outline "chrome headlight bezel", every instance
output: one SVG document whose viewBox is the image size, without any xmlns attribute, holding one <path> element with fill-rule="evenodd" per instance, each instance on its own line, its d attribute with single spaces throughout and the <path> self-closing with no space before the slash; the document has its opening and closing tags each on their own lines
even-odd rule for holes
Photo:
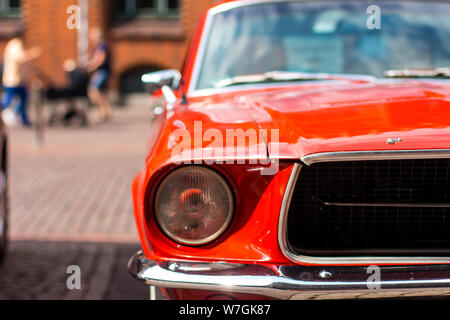
<svg viewBox="0 0 450 320">
<path fill-rule="evenodd" d="M 233 190 L 227 180 L 220 174 L 214 170 L 203 166 L 193 165 L 189 165 L 174 169 L 161 180 L 159 185 L 156 189 L 153 200 L 153 208 L 155 220 L 159 228 L 167 238 L 176 243 L 193 247 L 203 246 L 214 242 L 222 236 L 230 226 L 234 218 L 235 206 L 236 203 Z M 158 208 L 161 200 L 161 194 L 164 189 L 176 175 L 194 169 L 200 171 L 212 177 L 220 184 L 228 198 L 228 209 L 224 223 L 217 231 L 207 237 L 197 240 L 185 239 L 175 234 L 165 225 L 160 216 Z"/>
</svg>

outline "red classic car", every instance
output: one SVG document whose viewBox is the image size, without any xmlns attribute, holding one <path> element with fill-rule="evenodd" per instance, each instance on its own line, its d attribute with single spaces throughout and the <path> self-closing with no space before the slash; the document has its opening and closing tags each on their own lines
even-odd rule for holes
<svg viewBox="0 0 450 320">
<path fill-rule="evenodd" d="M 142 80 L 153 90 L 161 88 L 165 103 L 160 106 L 152 129 L 146 166 L 134 181 L 132 190 L 136 222 L 143 249 L 130 260 L 129 269 L 133 276 L 161 289 L 167 299 L 284 299 L 417 296 L 449 294 L 450 290 L 450 65 L 450 4 L 446 1 L 334 1 L 238 0 L 219 2 L 206 13 L 193 40 L 183 73 L 171 70 L 143 75 Z"/>
</svg>

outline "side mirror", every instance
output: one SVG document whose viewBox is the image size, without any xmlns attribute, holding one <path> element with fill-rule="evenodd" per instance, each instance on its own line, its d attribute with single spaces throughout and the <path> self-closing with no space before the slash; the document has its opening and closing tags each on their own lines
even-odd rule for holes
<svg viewBox="0 0 450 320">
<path fill-rule="evenodd" d="M 144 74 L 141 78 L 141 80 L 145 85 L 148 90 L 152 94 L 159 89 L 166 86 L 173 90 L 178 90 L 180 86 L 182 77 L 180 72 L 176 70 L 165 70 Z"/>
</svg>

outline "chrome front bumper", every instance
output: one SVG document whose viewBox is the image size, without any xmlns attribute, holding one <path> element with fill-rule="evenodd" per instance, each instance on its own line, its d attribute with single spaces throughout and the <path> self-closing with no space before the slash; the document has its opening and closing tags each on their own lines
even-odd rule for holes
<svg viewBox="0 0 450 320">
<path fill-rule="evenodd" d="M 376 275 L 366 267 L 354 267 L 350 266 L 340 267 L 278 266 L 273 268 L 260 265 L 219 263 L 169 262 L 162 262 L 148 261 L 142 252 L 138 252 L 129 260 L 128 268 L 132 276 L 153 286 L 165 288 L 192 289 L 222 292 L 244 293 L 265 296 L 277 299 L 342 299 L 357 298 L 361 299 L 374 298 L 417 297 L 440 296 L 450 295 L 450 265 L 408 266 L 385 266 L 379 267 L 379 277 L 373 277 Z"/>
</svg>

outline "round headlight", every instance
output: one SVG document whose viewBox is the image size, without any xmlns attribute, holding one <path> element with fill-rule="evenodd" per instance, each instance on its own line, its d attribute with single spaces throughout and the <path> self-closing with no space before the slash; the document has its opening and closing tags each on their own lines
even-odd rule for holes
<svg viewBox="0 0 450 320">
<path fill-rule="evenodd" d="M 195 246 L 206 244 L 215 240 L 222 235 L 231 223 L 234 209 L 234 203 L 232 191 L 226 181 L 217 173 L 209 169 L 198 166 L 187 166 L 176 170 L 171 173 L 163 180 L 156 193 L 155 200 L 155 211 L 156 219 L 160 227 L 167 236 L 178 243 Z"/>
</svg>

